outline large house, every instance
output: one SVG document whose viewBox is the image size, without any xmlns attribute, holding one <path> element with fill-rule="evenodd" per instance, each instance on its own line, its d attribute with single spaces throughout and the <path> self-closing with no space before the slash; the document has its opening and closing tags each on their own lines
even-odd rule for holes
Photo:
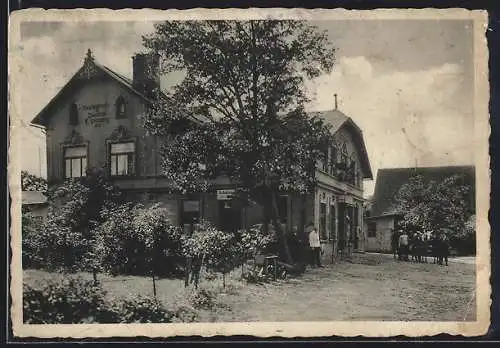
<svg viewBox="0 0 500 348">
<path fill-rule="evenodd" d="M 47 176 L 49 185 L 60 183 L 65 179 L 83 176 L 87 167 L 105 167 L 109 177 L 131 200 L 145 202 L 161 202 L 168 210 L 171 221 L 188 229 L 201 218 L 211 221 L 223 229 L 234 230 L 262 222 L 262 207 L 255 205 L 244 205 L 231 196 L 234 184 L 223 178 L 216 178 L 216 189 L 212 192 L 187 196 L 173 192 L 168 180 L 162 175 L 159 137 L 147 136 L 141 124 L 140 118 L 146 111 L 151 102 L 148 96 L 151 90 L 159 86 L 159 78 L 150 67 L 157 62 L 142 53 L 133 57 L 133 78 L 129 79 L 98 63 L 89 51 L 82 66 L 69 81 L 31 122 L 46 128 Z M 301 230 L 305 222 L 312 221 L 319 229 L 322 241 L 326 247 L 325 258 L 331 258 L 351 239 L 359 250 L 364 250 L 363 225 L 363 180 L 373 178 L 361 130 L 351 119 L 336 109 L 319 114 L 331 125 L 335 140 L 328 148 L 329 161 L 320 164 L 317 171 L 318 185 L 314 194 L 307 198 L 305 205 L 297 204 L 298 200 L 290 195 L 282 195 L 279 204 L 284 225 L 288 231 Z"/>
<path fill-rule="evenodd" d="M 393 230 L 397 228 L 398 223 L 401 217 L 395 208 L 396 204 L 395 197 L 401 187 L 408 182 L 410 178 L 416 175 L 422 175 L 426 181 L 434 181 L 439 182 L 449 177 L 456 175 L 463 175 L 463 184 L 468 185 L 471 189 L 469 192 L 469 200 L 468 205 L 472 213 L 475 211 L 475 170 L 474 166 L 446 166 L 442 167 L 424 167 L 402 168 L 384 168 L 378 170 L 375 185 L 374 195 L 365 215 L 365 234 L 367 238 L 366 247 L 366 251 L 383 252 L 391 252 L 391 237 Z"/>
</svg>

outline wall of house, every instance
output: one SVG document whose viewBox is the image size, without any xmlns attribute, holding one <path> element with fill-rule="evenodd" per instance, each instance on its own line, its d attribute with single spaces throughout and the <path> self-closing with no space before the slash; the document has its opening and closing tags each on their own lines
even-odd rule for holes
<svg viewBox="0 0 500 348">
<path fill-rule="evenodd" d="M 47 158 L 48 166 L 47 171 L 49 182 L 60 181 L 64 178 L 63 147 L 74 130 L 81 138 L 77 143 L 88 144 L 88 150 L 87 167 L 95 167 L 108 165 L 108 154 L 106 141 L 119 126 L 125 127 L 130 137 L 136 140 L 136 173 L 138 177 L 156 175 L 158 164 L 156 146 L 156 139 L 152 137 L 146 137 L 143 129 L 140 125 L 140 115 L 144 113 L 145 109 L 141 99 L 117 82 L 110 79 L 88 81 L 71 96 L 62 101 L 49 119 L 47 130 Z M 116 118 L 115 102 L 120 95 L 126 100 L 126 118 Z M 78 107 L 79 124 L 75 126 L 69 124 L 69 110 L 72 103 L 76 103 Z M 89 117 L 94 111 L 87 108 L 100 104 L 99 113 L 99 122 L 91 121 Z"/>
<path fill-rule="evenodd" d="M 376 223 L 376 237 L 368 237 L 368 228 L 366 223 L 365 229 L 366 241 L 366 250 L 374 252 L 392 252 L 391 247 L 391 239 L 392 231 L 394 228 L 394 224 L 395 220 L 393 216 L 388 216 L 384 217 L 378 217 L 369 220 Z"/>
</svg>

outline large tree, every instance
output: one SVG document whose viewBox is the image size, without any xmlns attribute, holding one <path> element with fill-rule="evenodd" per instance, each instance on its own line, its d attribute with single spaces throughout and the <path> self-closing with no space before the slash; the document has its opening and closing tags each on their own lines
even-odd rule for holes
<svg viewBox="0 0 500 348">
<path fill-rule="evenodd" d="M 426 180 L 423 176 L 419 175 L 413 177 L 404 185 L 400 188 L 395 197 L 397 204 L 396 210 L 402 213 L 403 218 L 402 222 L 407 226 L 430 231 L 437 232 L 442 229 L 452 231 L 455 236 L 462 233 L 472 213 L 468 201 L 470 187 L 462 183 L 463 181 L 461 175 L 451 176 L 441 181 Z M 454 235 L 448 237 L 454 238 Z"/>
<path fill-rule="evenodd" d="M 315 183 L 315 168 L 317 161 L 323 157 L 322 145 L 330 135 L 328 128 L 321 119 L 307 115 L 303 108 L 308 99 L 304 89 L 304 81 L 329 72 L 333 67 L 335 50 L 324 33 L 302 21 L 254 20 L 250 21 L 172 21 L 156 25 L 154 33 L 142 39 L 149 52 L 160 57 L 161 73 L 183 71 L 186 75 L 181 82 L 157 99 L 145 118 L 145 126 L 151 133 L 165 137 L 165 145 L 162 149 L 164 171 L 181 192 L 200 192 L 210 188 L 210 180 L 219 175 L 225 175 L 239 185 L 239 192 L 242 197 L 253 199 L 265 206 L 265 227 L 271 221 L 280 232 L 283 250 L 288 261 L 293 262 L 286 241 L 286 235 L 280 223 L 277 201 L 280 190 L 303 195 L 311 192 Z M 189 118 L 197 118 L 200 122 L 184 122 Z"/>
</svg>

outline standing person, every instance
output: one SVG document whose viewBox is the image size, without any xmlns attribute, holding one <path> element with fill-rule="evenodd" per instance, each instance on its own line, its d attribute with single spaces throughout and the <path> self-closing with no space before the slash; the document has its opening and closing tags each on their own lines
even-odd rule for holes
<svg viewBox="0 0 500 348">
<path fill-rule="evenodd" d="M 409 242 L 409 238 L 406 232 L 404 231 L 400 231 L 400 233 L 401 233 L 399 238 L 398 247 L 400 251 L 400 255 L 402 255 L 404 259 L 404 260 L 408 261 L 408 256 L 409 252 L 408 247 Z"/>
<path fill-rule="evenodd" d="M 311 224 L 310 223 L 309 241 L 309 245 L 311 250 L 312 260 L 312 264 L 313 266 L 322 267 L 320 258 L 321 246 L 319 236 L 319 234 L 316 228 Z"/>
<path fill-rule="evenodd" d="M 392 230 L 391 241 L 391 246 L 393 254 L 394 259 L 396 260 L 399 253 L 398 251 L 398 247 L 399 235 L 398 231 L 395 229 Z"/>
</svg>

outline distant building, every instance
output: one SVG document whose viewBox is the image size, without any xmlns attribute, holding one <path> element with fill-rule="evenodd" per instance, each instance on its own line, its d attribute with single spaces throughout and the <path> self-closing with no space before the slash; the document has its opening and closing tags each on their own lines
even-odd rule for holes
<svg viewBox="0 0 500 348">
<path fill-rule="evenodd" d="M 230 195 L 237 185 L 222 177 L 215 179 L 215 189 L 211 192 L 186 196 L 173 192 L 169 180 L 162 174 L 159 137 L 147 136 L 141 124 L 140 116 L 145 114 L 151 104 L 149 96 L 152 89 L 159 88 L 159 76 L 154 73 L 157 69 L 151 66 L 159 62 L 143 54 L 133 56 L 133 78 L 129 79 L 98 63 L 89 50 L 82 67 L 34 119 L 32 123 L 45 127 L 47 136 L 47 177 L 49 185 L 60 183 L 65 179 L 83 176 L 88 167 L 105 167 L 107 176 L 133 201 L 144 202 L 161 202 L 168 209 L 170 220 L 188 230 L 202 218 L 209 220 L 222 229 L 233 230 L 250 226 L 263 221 L 263 208 L 256 205 L 244 205 Z M 352 239 L 356 249 L 364 250 L 363 221 L 363 180 L 373 178 L 361 130 L 352 119 L 336 109 L 317 114 L 333 127 L 334 141 L 324 149 L 328 154 L 328 161 L 318 164 L 317 176 L 318 185 L 313 195 L 307 198 L 304 205 L 295 197 L 284 192 L 279 201 L 283 224 L 289 232 L 296 230 L 301 231 L 304 224 L 310 221 L 316 225 L 326 249 L 325 258 L 331 258 Z M 192 114 L 193 122 L 203 122 Z"/>
<path fill-rule="evenodd" d="M 29 212 L 32 216 L 40 218 L 46 218 L 48 211 L 48 203 L 47 198 L 42 192 L 38 191 L 22 191 L 22 205 L 23 211 Z"/>
<path fill-rule="evenodd" d="M 371 209 L 367 212 L 365 228 L 365 233 L 367 237 L 366 248 L 367 251 L 381 252 L 391 252 L 391 235 L 393 230 L 397 225 L 400 219 L 400 215 L 395 210 L 395 196 L 401 187 L 408 182 L 410 178 L 416 175 L 421 175 L 428 181 L 433 180 L 438 182 L 454 175 L 464 175 L 464 184 L 469 185 L 471 189 L 469 196 L 469 204 L 471 211 L 475 211 L 475 170 L 474 166 L 445 166 L 443 167 L 392 168 L 379 169 L 377 175 Z"/>
</svg>

